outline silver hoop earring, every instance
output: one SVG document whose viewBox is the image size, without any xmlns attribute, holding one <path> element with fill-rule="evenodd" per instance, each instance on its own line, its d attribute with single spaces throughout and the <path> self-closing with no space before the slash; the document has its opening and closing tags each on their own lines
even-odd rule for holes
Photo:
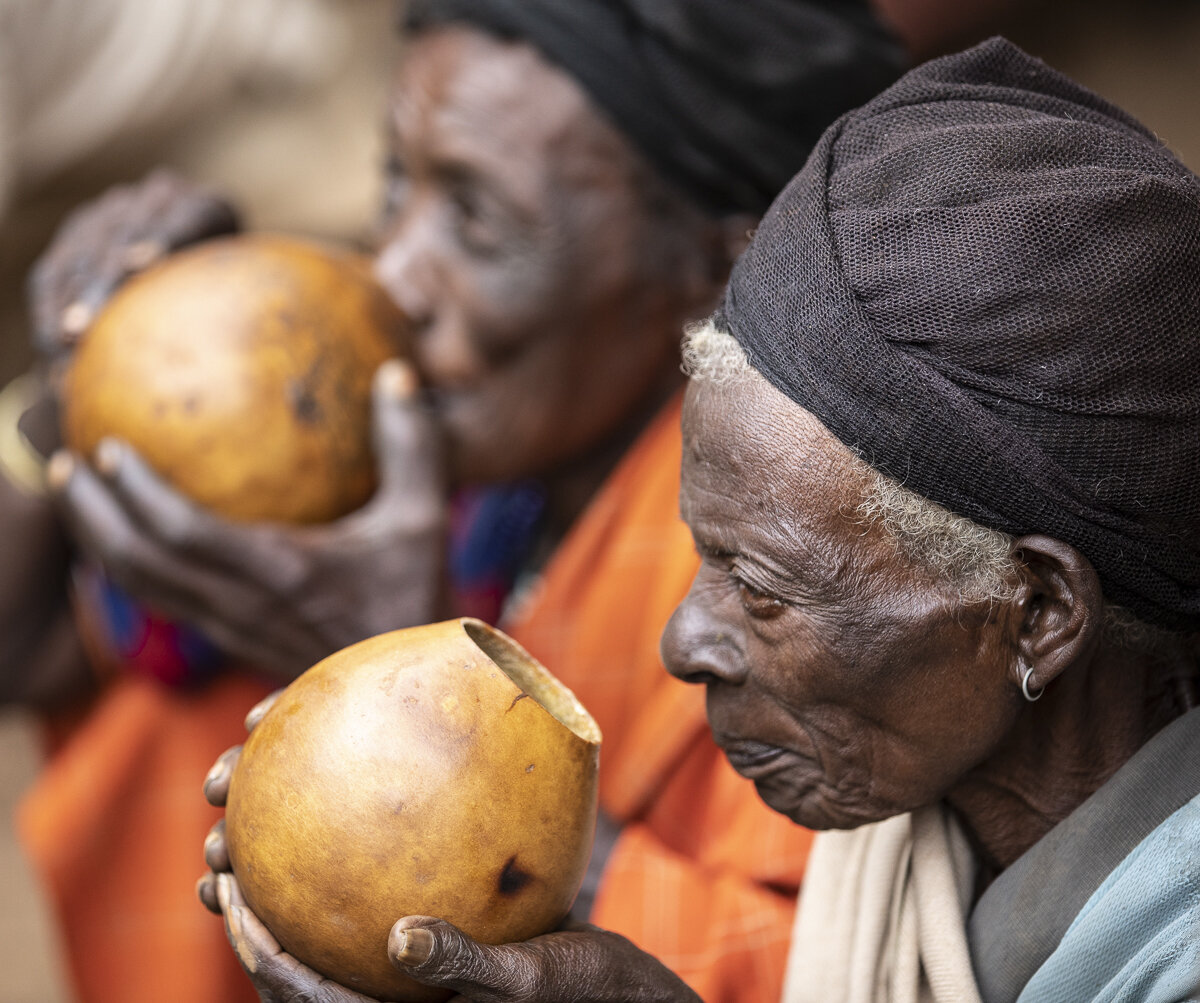
<svg viewBox="0 0 1200 1003">
<path fill-rule="evenodd" d="M 1031 692 L 1029 686 L 1029 682 L 1034 670 L 1032 666 L 1025 666 L 1021 681 L 1021 690 L 1024 697 L 1028 702 L 1034 702 L 1041 698 L 1045 690 L 1044 686 L 1036 690 L 1036 692 Z"/>
</svg>

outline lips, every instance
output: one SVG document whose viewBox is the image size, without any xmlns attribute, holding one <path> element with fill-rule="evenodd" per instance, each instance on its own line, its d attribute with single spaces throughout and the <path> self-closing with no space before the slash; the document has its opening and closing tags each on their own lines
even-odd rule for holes
<svg viewBox="0 0 1200 1003">
<path fill-rule="evenodd" d="M 787 751 L 782 748 L 751 740 L 738 740 L 734 741 L 718 741 L 732 767 L 742 775 L 747 776 L 760 771 L 771 764 Z"/>
</svg>

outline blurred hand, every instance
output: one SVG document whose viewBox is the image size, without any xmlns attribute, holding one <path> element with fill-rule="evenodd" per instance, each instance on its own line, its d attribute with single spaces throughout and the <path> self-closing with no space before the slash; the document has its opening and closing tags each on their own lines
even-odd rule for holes
<svg viewBox="0 0 1200 1003">
<path fill-rule="evenodd" d="M 0 671 L 0 702 L 51 708 L 88 697 L 94 691 L 96 680 L 88 668 L 71 610 L 67 586 L 71 555 L 69 541 L 52 503 L 42 490 L 42 444 L 51 445 L 57 440 L 53 409 L 42 381 L 27 373 L 0 389 Z M 38 419 L 51 418 L 44 429 Z"/>
<path fill-rule="evenodd" d="M 373 437 L 380 482 L 374 497 L 360 509 L 327 525 L 301 526 L 231 523 L 196 505 L 164 484 L 128 445 L 105 439 L 97 451 L 95 470 L 72 454 L 61 452 L 52 457 L 47 479 L 75 539 L 100 562 L 117 585 L 162 614 L 194 625 L 227 653 L 271 670 L 287 682 L 321 658 L 349 644 L 381 632 L 438 619 L 443 597 L 446 506 L 436 428 L 417 398 L 415 378 L 407 365 L 392 360 L 379 368 L 373 390 Z"/>
<path fill-rule="evenodd" d="M 40 354 L 52 359 L 68 352 L 121 282 L 173 250 L 204 239 L 236 231 L 240 226 L 233 206 L 207 189 L 161 168 L 134 185 L 118 186 L 72 212 L 60 226 L 52 242 L 32 268 L 28 283 L 29 305 L 34 324 L 33 341 Z"/>
<path fill-rule="evenodd" d="M 699 997 L 666 967 L 622 937 L 584 924 L 569 924 L 569 928 L 518 944 L 482 945 L 449 923 L 429 917 L 411 916 L 396 922 L 389 937 L 389 956 L 396 967 L 417 981 L 457 992 L 454 1000 L 483 1003 L 699 1003 Z M 287 953 L 245 903 L 234 875 L 224 872 L 214 877 L 215 895 L 230 943 L 264 1003 L 361 1003 L 370 999 L 328 980 Z"/>
</svg>

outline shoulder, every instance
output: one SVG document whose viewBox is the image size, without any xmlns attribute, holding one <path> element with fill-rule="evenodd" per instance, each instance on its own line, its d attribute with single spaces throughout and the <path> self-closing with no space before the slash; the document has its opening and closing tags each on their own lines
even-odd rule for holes
<svg viewBox="0 0 1200 1003">
<path fill-rule="evenodd" d="M 1073 921 L 1059 945 L 1026 986 L 1019 1001 L 1084 998 L 1113 1003 L 1171 1003 L 1200 996 L 1200 799 L 1198 795 L 1175 811 L 1146 836 L 1102 882 Z"/>
</svg>

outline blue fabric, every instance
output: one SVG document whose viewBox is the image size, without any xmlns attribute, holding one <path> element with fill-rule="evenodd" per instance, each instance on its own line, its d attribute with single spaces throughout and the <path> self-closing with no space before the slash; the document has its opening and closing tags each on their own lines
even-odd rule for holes
<svg viewBox="0 0 1200 1003">
<path fill-rule="evenodd" d="M 1198 795 L 1161 823 L 1121 862 L 1091 896 L 1054 951 L 1027 984 L 1017 1003 L 1049 1003 L 1085 1001 L 1092 1003 L 1178 1003 L 1185 1000 L 1200 1000 L 1200 799 Z"/>
<path fill-rule="evenodd" d="M 504 605 L 523 570 L 527 568 L 544 523 L 546 504 L 545 488 L 538 482 L 524 482 L 463 490 L 452 501 L 449 555 L 449 576 L 455 615 L 474 616 L 493 624 L 499 622 Z"/>
</svg>

